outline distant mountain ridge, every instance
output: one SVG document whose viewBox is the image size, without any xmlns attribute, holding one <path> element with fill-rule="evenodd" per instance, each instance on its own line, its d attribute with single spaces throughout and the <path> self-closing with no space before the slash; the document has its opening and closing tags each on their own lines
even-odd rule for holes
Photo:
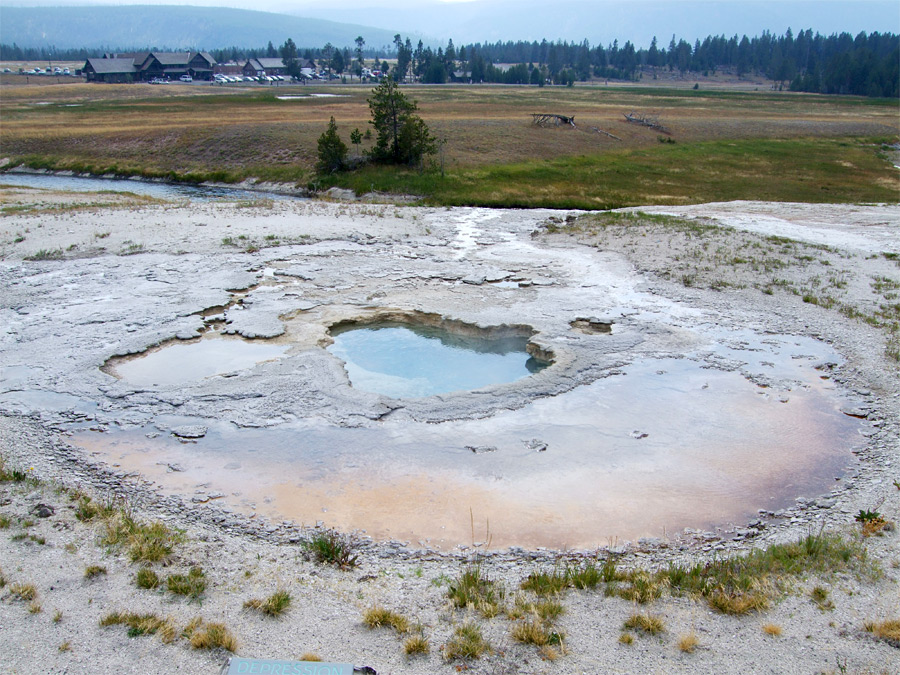
<svg viewBox="0 0 900 675">
<path fill-rule="evenodd" d="M 0 42 L 25 47 L 90 48 L 122 51 L 152 47 L 177 50 L 228 48 L 232 46 L 243 47 L 263 47 L 270 41 L 277 47 L 290 37 L 300 48 L 321 47 L 329 42 L 337 47 L 353 47 L 356 36 L 362 36 L 368 46 L 377 48 L 392 43 L 394 32 L 360 25 L 248 10 L 189 6 L 132 5 L 120 6 L 0 7 Z"/>
</svg>

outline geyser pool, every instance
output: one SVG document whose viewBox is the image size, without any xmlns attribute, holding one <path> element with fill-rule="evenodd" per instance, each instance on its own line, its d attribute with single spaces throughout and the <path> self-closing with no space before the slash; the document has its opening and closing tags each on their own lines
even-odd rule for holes
<svg viewBox="0 0 900 675">
<path fill-rule="evenodd" d="M 490 385 L 513 382 L 543 369 L 548 364 L 532 357 L 526 350 L 529 338 L 524 336 L 478 337 L 457 334 L 440 328 L 393 322 L 340 326 L 330 330 L 334 341 L 327 349 L 343 361 L 352 386 L 359 389 L 396 398 L 407 398 L 478 389 Z"/>
</svg>

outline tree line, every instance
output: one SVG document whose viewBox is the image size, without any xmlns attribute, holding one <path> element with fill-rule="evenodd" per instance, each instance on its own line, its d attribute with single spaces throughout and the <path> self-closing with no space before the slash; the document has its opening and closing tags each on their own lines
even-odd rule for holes
<svg viewBox="0 0 900 675">
<path fill-rule="evenodd" d="M 524 83 L 522 69 L 510 76 L 509 71 L 498 73 L 494 63 L 525 63 L 530 71 L 534 67 L 546 68 L 547 79 L 556 84 L 568 84 L 574 79 L 584 81 L 592 77 L 631 80 L 662 70 L 705 74 L 727 70 L 739 76 L 765 76 L 782 88 L 813 93 L 900 97 L 900 36 L 890 33 L 859 33 L 856 37 L 843 33 L 824 36 L 807 29 L 795 35 L 789 28 L 782 36 L 775 36 L 768 32 L 754 38 L 742 37 L 709 36 L 692 44 L 672 37 L 667 47 L 661 47 L 655 37 L 647 49 L 638 49 L 628 40 L 621 46 L 617 40 L 608 46 L 591 46 L 587 40 L 580 43 L 536 41 L 468 45 L 460 50 L 468 53 L 471 77 L 480 81 Z"/>
<path fill-rule="evenodd" d="M 707 75 L 726 70 L 740 76 L 764 76 L 774 81 L 779 89 L 827 94 L 850 94 L 874 97 L 900 97 L 900 36 L 890 33 L 843 33 L 824 36 L 806 29 L 795 36 L 790 29 L 778 37 L 767 31 L 753 38 L 741 37 L 709 36 L 692 44 L 673 35 L 667 46 L 661 46 L 655 37 L 648 48 L 638 48 L 630 41 L 593 46 L 586 40 L 579 42 L 520 41 L 469 44 L 456 47 L 451 39 L 445 47 L 432 48 L 395 34 L 391 48 L 369 49 L 360 35 L 354 48 L 331 46 L 299 48 L 291 39 L 278 49 L 270 41 L 265 48 L 251 49 L 234 47 L 209 51 L 219 63 L 263 56 L 283 57 L 287 47 L 291 61 L 301 57 L 339 75 L 362 76 L 363 68 L 390 73 L 395 80 L 436 84 L 455 82 L 570 85 L 595 78 L 634 81 L 663 71 Z M 87 50 L 57 50 L 51 47 L 29 48 L 0 44 L 0 60 L 80 60 L 96 54 Z"/>
</svg>

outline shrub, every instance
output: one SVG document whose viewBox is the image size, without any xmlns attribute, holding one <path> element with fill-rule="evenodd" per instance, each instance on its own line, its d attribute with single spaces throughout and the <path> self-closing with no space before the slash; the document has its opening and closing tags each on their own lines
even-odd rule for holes
<svg viewBox="0 0 900 675">
<path fill-rule="evenodd" d="M 358 556 L 352 553 L 352 543 L 334 530 L 328 530 L 321 533 L 317 533 L 313 538 L 303 543 L 303 547 L 311 558 L 318 562 L 333 564 L 342 569 L 351 568 L 357 566 Z"/>
</svg>

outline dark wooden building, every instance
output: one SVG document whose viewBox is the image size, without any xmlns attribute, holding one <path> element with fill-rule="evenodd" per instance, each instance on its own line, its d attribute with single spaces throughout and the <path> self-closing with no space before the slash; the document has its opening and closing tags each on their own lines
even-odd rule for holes
<svg viewBox="0 0 900 675">
<path fill-rule="evenodd" d="M 101 58 L 89 58 L 82 69 L 88 81 L 105 82 L 125 82 L 148 81 L 155 79 L 176 80 L 184 75 L 189 75 L 194 79 L 211 81 L 216 62 L 207 52 L 141 52 L 128 54 L 106 54 Z"/>
</svg>

